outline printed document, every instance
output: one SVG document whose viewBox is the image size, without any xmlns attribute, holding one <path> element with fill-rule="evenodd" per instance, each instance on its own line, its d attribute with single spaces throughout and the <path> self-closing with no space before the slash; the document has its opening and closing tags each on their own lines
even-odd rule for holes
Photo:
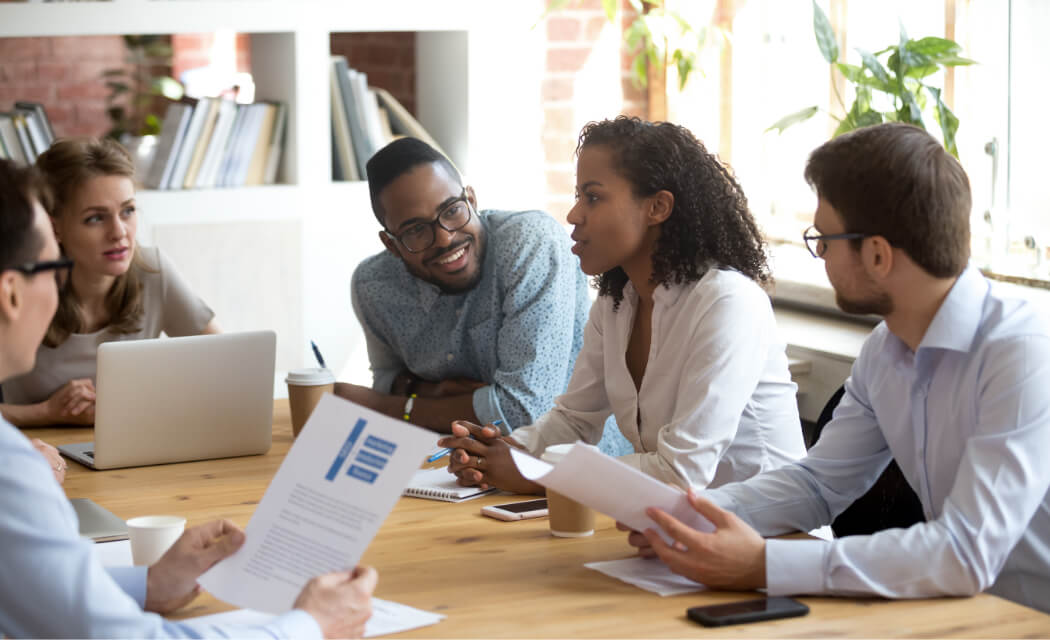
<svg viewBox="0 0 1050 640">
<path fill-rule="evenodd" d="M 645 512 L 647 507 L 657 507 L 695 529 L 706 532 L 714 532 L 714 526 L 693 508 L 684 492 L 600 452 L 597 447 L 577 442 L 557 465 L 552 465 L 515 448 L 510 450 L 513 459 L 519 470 L 525 477 L 574 500 L 612 517 L 639 532 L 651 527 L 660 532 L 669 544 L 673 542 Z"/>
<path fill-rule="evenodd" d="M 390 601 L 372 598 L 373 615 L 366 623 L 364 638 L 369 638 L 397 633 L 435 624 L 444 619 L 444 615 L 425 611 Z M 195 618 L 197 621 L 220 625 L 238 625 L 256 627 L 265 625 L 272 619 L 271 615 L 245 609 L 237 610 Z"/>
<path fill-rule="evenodd" d="M 289 611 L 305 583 L 319 574 L 350 569 L 357 565 L 363 553 L 435 441 L 432 433 L 326 393 L 301 431 L 270 484 L 247 527 L 245 544 L 240 550 L 202 575 L 198 582 L 214 596 L 239 607 L 275 614 Z"/>
</svg>

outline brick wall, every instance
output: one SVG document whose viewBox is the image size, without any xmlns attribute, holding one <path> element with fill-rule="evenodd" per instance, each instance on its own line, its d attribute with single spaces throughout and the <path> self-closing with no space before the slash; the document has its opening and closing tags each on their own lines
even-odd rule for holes
<svg viewBox="0 0 1050 640">
<path fill-rule="evenodd" d="M 336 33 L 330 35 L 330 47 L 332 55 L 344 55 L 350 67 L 367 74 L 370 85 L 387 89 L 411 114 L 416 115 L 415 66 L 416 38 L 414 32 L 378 32 L 376 33 Z"/>
<path fill-rule="evenodd" d="M 175 34 L 171 36 L 172 46 L 172 76 L 179 80 L 184 71 L 207 66 L 210 62 L 215 39 L 214 34 L 208 33 L 198 34 Z M 250 72 L 251 63 L 250 58 L 250 34 L 236 34 L 234 38 L 236 50 L 236 70 L 240 72 Z"/>
<path fill-rule="evenodd" d="M 584 0 L 570 3 L 564 8 L 550 14 L 544 21 L 547 42 L 544 77 L 541 98 L 544 111 L 543 138 L 547 193 L 547 211 L 563 222 L 574 201 L 575 171 L 574 153 L 580 129 L 587 121 L 613 117 L 619 113 L 647 117 L 647 101 L 645 89 L 635 85 L 630 74 L 631 55 L 623 52 L 621 44 L 623 29 L 636 16 L 626 1 L 621 0 L 621 20 L 619 26 L 610 23 L 599 0 Z"/>
<path fill-rule="evenodd" d="M 17 99 L 43 103 L 57 136 L 91 135 L 100 136 L 110 129 L 111 123 L 106 113 L 106 98 L 108 91 L 101 76 L 104 70 L 123 67 L 126 48 L 120 36 L 86 36 L 78 37 L 0 38 L 0 111 L 9 111 Z"/>
</svg>

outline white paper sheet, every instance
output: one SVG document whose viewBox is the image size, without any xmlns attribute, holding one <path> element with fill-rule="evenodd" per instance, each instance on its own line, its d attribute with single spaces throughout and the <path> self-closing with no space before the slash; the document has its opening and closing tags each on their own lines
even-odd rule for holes
<svg viewBox="0 0 1050 640">
<path fill-rule="evenodd" d="M 653 528 L 660 532 L 669 544 L 673 541 L 644 513 L 647 507 L 657 507 L 697 530 L 708 532 L 714 531 L 714 526 L 694 509 L 682 491 L 655 479 L 599 451 L 597 447 L 577 442 L 555 467 L 514 448 L 510 449 L 512 457 L 520 472 L 527 478 L 614 518 L 638 531 Z"/>
<path fill-rule="evenodd" d="M 125 539 L 120 541 L 102 542 L 93 544 L 93 549 L 96 556 L 104 567 L 128 567 L 133 566 L 131 551 L 130 540 Z"/>
<path fill-rule="evenodd" d="M 638 557 L 626 558 L 626 559 L 588 563 L 584 566 L 637 587 L 663 596 L 676 595 L 706 590 L 704 585 L 673 573 L 664 563 L 657 559 L 649 559 Z"/>
<path fill-rule="evenodd" d="M 304 584 L 315 575 L 354 567 L 434 442 L 434 434 L 326 393 L 308 420 L 267 489 L 246 530 L 247 540 L 240 550 L 205 573 L 198 582 L 214 596 L 239 607 L 275 614 L 289 611 Z"/>
<path fill-rule="evenodd" d="M 367 621 L 364 637 L 368 638 L 392 634 L 436 624 L 447 616 L 421 610 L 394 602 L 373 598 L 373 616 Z M 264 625 L 272 619 L 273 615 L 248 609 L 238 609 L 232 611 L 195 618 L 195 620 L 212 624 L 258 626 Z"/>
</svg>

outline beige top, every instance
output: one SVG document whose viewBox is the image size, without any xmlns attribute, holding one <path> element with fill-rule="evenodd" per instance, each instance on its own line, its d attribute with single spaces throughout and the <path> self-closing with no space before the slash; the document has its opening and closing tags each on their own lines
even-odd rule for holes
<svg viewBox="0 0 1050 640">
<path fill-rule="evenodd" d="M 5 381 L 2 386 L 4 403 L 31 404 L 43 401 L 70 380 L 81 378 L 96 379 L 96 353 L 99 344 L 107 341 L 150 339 L 159 337 L 162 332 L 169 336 L 199 335 L 214 316 L 214 312 L 190 288 L 176 270 L 174 264 L 156 248 L 139 246 L 138 250 L 145 262 L 153 271 L 141 270 L 144 310 L 140 331 L 127 334 L 114 334 L 107 328 L 89 334 L 72 334 L 57 348 L 42 346 L 38 349 L 35 367 L 30 373 Z"/>
</svg>

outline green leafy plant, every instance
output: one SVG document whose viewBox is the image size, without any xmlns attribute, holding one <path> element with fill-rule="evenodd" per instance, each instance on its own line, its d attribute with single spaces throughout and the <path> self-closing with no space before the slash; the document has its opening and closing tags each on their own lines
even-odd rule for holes
<svg viewBox="0 0 1050 640">
<path fill-rule="evenodd" d="M 708 42 L 709 30 L 718 28 L 708 26 L 694 27 L 680 14 L 667 8 L 663 0 L 627 0 L 636 13 L 636 18 L 624 29 L 623 38 L 625 47 L 634 54 L 631 65 L 632 77 L 637 85 L 644 87 L 648 82 L 649 69 L 662 71 L 667 64 L 673 65 L 678 73 L 679 89 L 684 88 L 691 74 L 699 69 L 697 58 L 699 53 Z M 619 0 L 602 0 L 602 5 L 609 22 L 616 22 Z M 563 8 L 573 2 L 579 3 L 580 0 L 551 0 L 544 16 Z"/>
<path fill-rule="evenodd" d="M 154 135 L 160 132 L 161 117 L 152 111 L 163 98 L 178 100 L 183 96 L 183 86 L 166 72 L 170 69 L 172 51 L 169 39 L 165 36 L 151 35 L 123 36 L 127 54 L 124 67 L 105 70 L 102 74 L 109 92 L 107 99 L 107 114 L 112 122 L 112 127 L 106 136 L 119 138 L 126 134 L 133 135 Z"/>
<path fill-rule="evenodd" d="M 929 107 L 938 126 L 945 149 L 958 158 L 956 135 L 960 121 L 942 99 L 941 89 L 924 83 L 924 79 L 948 67 L 976 64 L 971 60 L 960 56 L 961 46 L 951 40 L 935 37 L 927 37 L 917 40 L 909 39 L 902 23 L 898 43 L 873 53 L 857 48 L 863 65 L 858 66 L 839 61 L 840 52 L 834 32 L 827 17 L 814 0 L 814 31 L 819 49 L 825 60 L 854 86 L 855 100 L 847 111 L 836 87 L 836 96 L 846 115 L 842 118 L 829 114 L 840 122 L 834 136 L 862 127 L 885 122 L 905 122 L 927 129 L 924 114 Z M 783 117 L 767 129 L 782 132 L 790 126 L 809 119 L 821 109 L 814 105 Z"/>
</svg>

